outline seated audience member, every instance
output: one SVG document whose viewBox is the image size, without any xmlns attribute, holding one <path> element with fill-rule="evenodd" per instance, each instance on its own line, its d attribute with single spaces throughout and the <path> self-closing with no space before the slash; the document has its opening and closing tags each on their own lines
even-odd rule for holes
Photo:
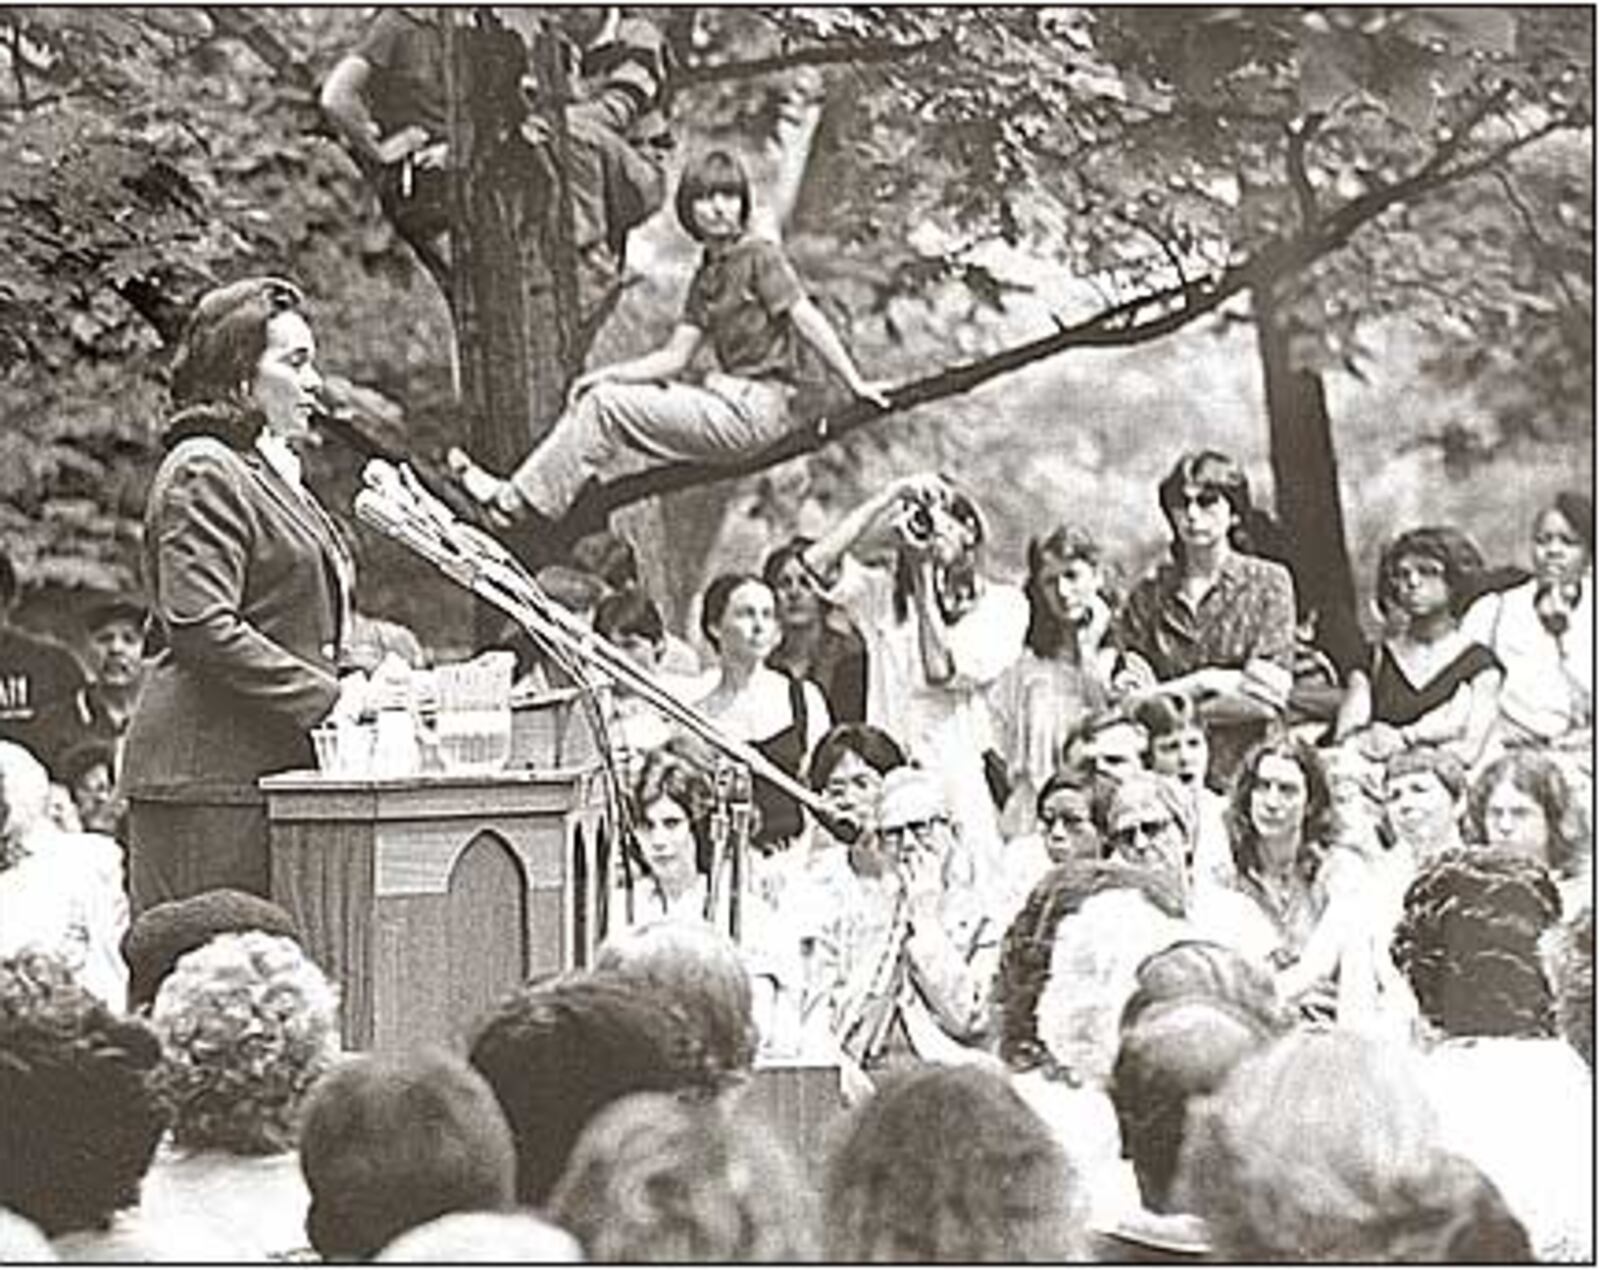
<svg viewBox="0 0 1600 1270">
<path fill-rule="evenodd" d="M 1371 758 L 1381 761 L 1403 747 L 1425 743 L 1451 748 L 1469 768 L 1480 759 L 1494 719 L 1502 672 L 1495 653 L 1463 632 L 1460 618 L 1475 595 L 1484 562 L 1474 543 L 1450 527 L 1424 527 L 1403 533 L 1385 547 L 1379 561 L 1376 590 L 1380 607 L 1396 616 L 1392 631 L 1373 649 L 1370 667 L 1354 669 L 1335 727 L 1335 740 L 1354 739 Z"/>
<path fill-rule="evenodd" d="M 117 947 L 129 920 L 121 845 L 106 835 L 62 830 L 50 818 L 51 786 L 45 768 L 21 745 L 0 741 L 0 956 L 30 949 L 63 958 L 80 984 L 115 1010 L 125 1001 L 127 970 Z"/>
<path fill-rule="evenodd" d="M 299 933 L 291 915 L 279 905 L 250 893 L 223 888 L 152 906 L 133 920 L 121 942 L 121 950 L 128 967 L 128 1010 L 144 1011 L 152 1004 L 161 985 L 182 956 L 205 946 L 217 935 L 257 931 L 299 942 Z"/>
<path fill-rule="evenodd" d="M 856 826 L 859 834 L 843 853 L 833 849 L 839 844 L 819 826 L 812 843 L 811 868 L 829 876 L 881 877 L 892 873 L 893 861 L 884 855 L 877 831 L 883 782 L 889 772 L 907 765 L 908 759 L 901 745 L 888 733 L 869 724 L 842 724 L 828 731 L 812 753 L 806 782 L 824 798 L 833 814 Z M 841 861 L 849 863 L 849 871 L 840 871 Z"/>
<path fill-rule="evenodd" d="M 1447 1145 L 1482 1168 L 1525 1226 L 1540 1260 L 1592 1260 L 1593 1256 L 1593 1145 L 1592 1074 L 1572 1048 L 1556 1035 L 1554 1004 L 1539 952 L 1540 938 L 1559 921 L 1559 899 L 1548 873 L 1535 861 L 1503 850 L 1471 849 L 1442 856 L 1424 867 L 1406 895 L 1404 916 L 1394 936 L 1393 959 L 1408 981 L 1431 1040 L 1422 1065 L 1426 1091 L 1438 1113 Z"/>
<path fill-rule="evenodd" d="M 66 964 L 42 953 L 0 958 L 0 1205 L 39 1227 L 65 1259 L 153 1259 L 215 1256 L 216 1245 L 184 1239 L 176 1232 L 136 1232 L 125 1211 L 138 1203 L 141 1184 L 166 1124 L 166 1115 L 152 1078 L 160 1062 L 160 1045 L 145 1023 L 118 1016 L 74 982 Z"/>
<path fill-rule="evenodd" d="M 783 1263 L 811 1260 L 816 1256 L 816 1221 L 808 1189 L 799 1166 L 764 1123 L 731 1113 L 719 1102 L 686 1103 L 663 1094 L 642 1093 L 616 1100 L 591 1119 L 547 1205 L 552 1219 L 575 1236 L 592 1262 Z"/>
<path fill-rule="evenodd" d="M 1112 706 L 1085 716 L 1067 735 L 1062 751 L 1063 765 L 1069 769 L 1082 767 L 1092 775 L 1099 789 L 1107 791 L 1135 773 L 1144 770 L 1144 759 L 1148 746 L 1148 738 L 1142 726 L 1120 706 Z"/>
<path fill-rule="evenodd" d="M 858 1108 L 829 1157 L 823 1191 L 824 1257 L 837 1262 L 1058 1262 L 1079 1259 L 1085 1250 L 1081 1185 L 1050 1130 L 999 1074 L 977 1068 L 933 1066 L 899 1075 Z"/>
<path fill-rule="evenodd" d="M 1080 718 L 1105 706 L 1115 652 L 1104 645 L 1113 610 L 1102 594 L 1105 584 L 1099 544 L 1083 529 L 1063 525 L 1044 538 L 1030 540 L 1027 553 L 1028 573 L 1024 589 L 1030 611 L 1022 655 L 1004 672 L 989 693 L 996 718 L 998 751 L 1004 760 L 1012 787 L 1011 805 L 1007 810 L 1007 827 L 1017 832 L 1031 828 L 1024 819 L 1057 765 L 1066 737 Z"/>
<path fill-rule="evenodd" d="M 676 1005 L 648 986 L 615 973 L 573 972 L 531 984 L 506 999 L 482 1021 L 471 1044 L 470 1062 L 491 1084 L 510 1127 L 517 1154 L 517 1200 L 523 1205 L 542 1206 L 559 1177 L 582 1130 L 596 1112 L 623 1094 L 651 1091 L 702 1095 L 715 1090 L 719 1075 L 699 1046 L 693 1025 Z"/>
<path fill-rule="evenodd" d="M 1185 1120 L 1191 1101 L 1216 1091 L 1238 1062 L 1265 1046 L 1273 1036 L 1257 1019 L 1214 998 L 1196 997 L 1151 1005 L 1123 1033 L 1108 1092 L 1116 1112 L 1123 1153 L 1135 1175 L 1141 1205 L 1116 1214 L 1112 1220 L 1098 1223 L 1099 1261 L 1200 1260 L 1211 1249 L 1204 1222 L 1174 1206 L 1171 1192 L 1183 1144 Z"/>
<path fill-rule="evenodd" d="M 326 1261 L 369 1260 L 402 1233 L 448 1213 L 509 1210 L 514 1204 L 516 1158 L 510 1132 L 492 1089 L 463 1059 L 440 1051 L 428 1050 L 400 1055 L 364 1055 L 339 1066 L 320 1079 L 307 1100 L 300 1136 L 300 1164 L 311 1199 L 305 1227 L 313 1248 Z"/>
<path fill-rule="evenodd" d="M 932 774 L 908 766 L 884 777 L 877 830 L 885 853 L 893 860 L 894 898 L 891 914 L 873 945 L 860 947 L 841 989 L 833 1028 L 846 1058 L 869 1074 L 919 1061 L 961 1062 L 976 1059 L 988 1025 L 988 994 L 1002 933 L 990 910 L 991 900 Z"/>
<path fill-rule="evenodd" d="M 798 536 L 771 552 L 763 563 L 761 576 L 776 598 L 781 637 L 767 664 L 797 679 L 817 683 L 827 704 L 829 716 L 837 723 L 866 722 L 867 650 L 860 635 L 841 612 L 822 598 L 817 580 L 808 572 L 802 556 L 813 540 Z"/>
<path fill-rule="evenodd" d="M 305 1248 L 308 1197 L 295 1153 L 303 1105 L 312 1086 L 336 1061 L 340 1047 L 337 990 L 293 940 L 254 931 L 221 935 L 179 959 L 158 990 L 149 1016 L 165 1056 L 158 1084 L 173 1113 L 171 1141 L 158 1155 L 145 1184 L 140 1217 L 158 1227 L 176 1218 L 209 1225 L 218 1239 L 234 1243 L 237 1258 L 276 1259 Z"/>
<path fill-rule="evenodd" d="M 651 598 L 639 589 L 629 589 L 606 595 L 597 604 L 593 623 L 595 632 L 615 646 L 643 671 L 658 679 L 665 647 L 665 627 L 658 607 Z M 655 708 L 619 683 L 612 686 L 615 715 L 611 722 L 632 758 L 666 743 L 673 734 L 673 725 Z M 671 688 L 683 695 L 678 684 L 667 684 Z"/>
<path fill-rule="evenodd" d="M 374 1262 L 410 1265 L 437 1264 L 578 1264 L 584 1261 L 581 1247 L 569 1233 L 524 1210 L 512 1213 L 486 1212 L 452 1213 L 404 1232 L 374 1258 Z"/>
<path fill-rule="evenodd" d="M 1389 845 L 1383 772 L 1384 764 L 1368 758 L 1356 744 L 1344 744 L 1319 749 L 1330 794 L 1329 846 L 1347 849 L 1368 860 L 1378 857 Z"/>
<path fill-rule="evenodd" d="M 1213 749 L 1210 778 L 1219 787 L 1227 785 L 1244 750 L 1261 736 L 1266 723 L 1281 716 L 1292 684 L 1295 637 L 1295 598 L 1291 574 L 1281 565 L 1250 553 L 1249 529 L 1259 515 L 1252 507 L 1248 478 L 1230 457 L 1205 449 L 1182 455 L 1159 487 L 1159 503 L 1172 532 L 1171 559 L 1137 584 L 1119 615 L 1114 637 L 1125 656 L 1113 686 L 1122 692 L 1146 693 L 1156 687 L 1194 697 L 1210 730 Z"/>
<path fill-rule="evenodd" d="M 120 838 L 125 832 L 126 802 L 115 791 L 115 747 L 109 742 L 91 739 L 71 746 L 61 755 L 56 764 L 59 781 L 69 794 L 77 814 L 77 822 L 82 831 Z"/>
<path fill-rule="evenodd" d="M 635 927 L 608 939 L 596 953 L 595 969 L 615 972 L 669 995 L 698 1027 L 701 1045 L 714 1071 L 726 1083 L 739 1082 L 753 1067 L 761 1034 L 756 1021 L 751 976 L 736 946 L 724 936 L 702 924 L 665 920 Z"/>
<path fill-rule="evenodd" d="M 977 504 L 937 475 L 923 474 L 893 480 L 850 512 L 803 554 L 802 561 L 828 585 L 823 595 L 848 613 L 868 649 L 867 722 L 894 733 L 910 756 L 939 778 L 945 803 L 967 846 L 985 870 L 992 869 L 1002 849 L 996 808 L 985 775 L 984 753 L 992 745 L 993 723 L 986 692 L 1022 651 L 1028 604 L 1019 589 L 984 578 L 978 570 L 988 530 Z M 893 547 L 892 565 L 867 565 L 857 554 L 875 542 Z"/>
<path fill-rule="evenodd" d="M 1592 728 L 1594 712 L 1594 667 L 1593 504 L 1587 495 L 1563 491 L 1542 510 L 1533 525 L 1533 578 L 1509 589 L 1486 594 L 1469 609 L 1462 625 L 1470 638 L 1488 647 L 1505 670 L 1497 704 L 1496 738 L 1500 743 L 1560 745 L 1582 741 Z"/>
<path fill-rule="evenodd" d="M 1544 948 L 1548 978 L 1553 985 L 1557 1023 L 1560 1032 L 1593 1071 L 1594 1063 L 1594 928 L 1593 905 L 1589 903 L 1547 935 Z"/>
<path fill-rule="evenodd" d="M 804 770 L 809 755 L 831 724 L 827 705 L 816 683 L 792 677 L 766 664 L 779 638 L 774 595 L 766 583 L 752 574 L 724 573 L 706 587 L 701 610 L 701 629 L 716 655 L 720 674 L 697 707 L 727 734 L 751 744 L 777 767 L 797 779 Z M 777 881 L 765 858 L 791 846 L 805 825 L 799 802 L 758 775 L 753 782 L 753 800 L 760 819 L 753 840 L 752 873 L 760 873 L 762 882 Z"/>
<path fill-rule="evenodd" d="M 117 753 L 143 686 L 144 672 L 142 657 L 148 608 L 144 601 L 130 595 L 104 594 L 91 601 L 84 609 L 83 624 L 87 637 L 88 682 L 76 693 L 43 712 L 40 738 L 35 752 L 57 781 L 71 788 L 72 784 L 61 764 L 68 751 L 87 742 L 99 742 L 111 748 L 110 772 L 113 782 L 118 768 Z"/>
<path fill-rule="evenodd" d="M 1194 919 L 1203 933 L 1271 965 L 1278 973 L 1280 994 L 1316 1016 L 1332 1011 L 1331 988 L 1336 978 L 1340 993 L 1358 993 L 1362 1002 L 1371 999 L 1356 982 L 1355 967 L 1342 964 L 1346 949 L 1361 940 L 1367 905 L 1368 875 L 1363 861 L 1350 850 L 1328 849 L 1330 794 L 1317 752 L 1293 735 L 1281 731 L 1251 750 L 1239 768 L 1229 809 L 1230 834 L 1237 879 L 1234 888 L 1207 891 Z"/>
<path fill-rule="evenodd" d="M 1382 771 L 1388 850 L 1376 859 L 1404 861 L 1399 889 L 1401 895 L 1418 865 L 1463 845 L 1460 821 L 1466 806 L 1467 772 L 1453 752 L 1439 747 L 1417 746 L 1398 752 L 1387 760 Z"/>
<path fill-rule="evenodd" d="M 1192 699 L 1179 694 L 1159 693 L 1136 702 L 1132 709 L 1132 717 L 1144 731 L 1147 742 L 1145 761 L 1150 771 L 1177 781 L 1189 794 L 1193 802 L 1194 848 L 1190 877 L 1227 886 L 1236 880 L 1227 830 L 1227 798 L 1209 788 L 1205 782 L 1210 759 L 1210 745 L 1205 725 Z"/>
<path fill-rule="evenodd" d="M 1516 751 L 1500 757 L 1483 769 L 1474 782 L 1468 804 L 1469 822 L 1475 839 L 1492 847 L 1502 848 L 1528 856 L 1549 869 L 1562 895 L 1563 906 L 1574 909 L 1592 894 L 1592 831 L 1582 801 L 1557 762 L 1535 751 Z"/>
<path fill-rule="evenodd" d="M 1124 1034 L 1146 1010 L 1168 1003 L 1197 998 L 1219 1002 L 1253 1020 L 1259 1027 L 1274 1035 L 1284 1033 L 1296 1022 L 1293 1014 L 1278 997 L 1273 978 L 1264 966 L 1248 959 L 1233 949 L 1208 940 L 1182 939 L 1145 958 L 1135 970 L 1135 986 L 1124 1007 L 1119 1026 Z"/>
<path fill-rule="evenodd" d="M 1152 773 L 1140 772 L 1130 775 L 1111 792 L 1105 809 L 1106 847 L 1108 855 L 1131 866 L 1155 873 L 1187 899 L 1191 895 L 1190 867 L 1193 854 L 1195 825 L 1193 804 L 1180 786 L 1170 779 Z"/>
<path fill-rule="evenodd" d="M 1000 909 L 1008 922 L 1019 911 L 1038 882 L 1055 866 L 1075 862 L 1092 863 L 1102 857 L 1102 844 L 1095 814 L 1095 787 L 1093 778 L 1082 770 L 1068 769 L 1053 773 L 1039 790 L 1034 816 L 1039 831 L 1022 835 L 1005 843 L 1000 886 Z"/>
<path fill-rule="evenodd" d="M 1450 1153 L 1421 1083 L 1401 1048 L 1342 1031 L 1301 1031 L 1236 1064 L 1218 1092 L 1191 1106 L 1173 1196 L 1182 1209 L 1204 1218 L 1216 1258 L 1228 1261 L 1491 1262 L 1532 1260 L 1526 1232 L 1495 1188 L 1476 1168 Z"/>
</svg>

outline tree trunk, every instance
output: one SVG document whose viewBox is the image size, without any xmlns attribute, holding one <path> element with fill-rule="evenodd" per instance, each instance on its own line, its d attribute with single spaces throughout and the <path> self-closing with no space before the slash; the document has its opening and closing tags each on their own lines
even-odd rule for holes
<svg viewBox="0 0 1600 1270">
<path fill-rule="evenodd" d="M 1293 367 L 1287 333 L 1281 324 L 1269 284 L 1251 290 L 1269 421 L 1270 454 L 1276 493 L 1276 510 L 1287 536 L 1287 549 L 1296 578 L 1301 611 L 1318 613 L 1318 644 L 1345 673 L 1361 662 L 1363 656 L 1352 565 L 1348 551 L 1335 456 L 1321 375 Z"/>
</svg>

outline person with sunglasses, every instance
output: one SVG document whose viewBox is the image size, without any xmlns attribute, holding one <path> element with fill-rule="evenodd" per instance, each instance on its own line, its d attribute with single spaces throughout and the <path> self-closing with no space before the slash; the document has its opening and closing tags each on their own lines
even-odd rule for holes
<svg viewBox="0 0 1600 1270">
<path fill-rule="evenodd" d="M 1400 749 L 1423 743 L 1447 747 L 1470 769 L 1479 761 L 1496 717 L 1503 670 L 1495 653 L 1462 630 L 1462 619 L 1485 566 L 1473 542 L 1455 528 L 1428 526 L 1403 532 L 1383 549 L 1377 572 L 1377 601 L 1394 618 L 1393 629 L 1372 651 L 1370 667 L 1354 670 L 1335 727 L 1336 740 L 1353 739 L 1370 759 L 1381 762 Z"/>
<path fill-rule="evenodd" d="M 1130 777 L 1115 788 L 1105 812 L 1107 854 L 1130 865 L 1157 873 L 1185 897 L 1191 890 L 1190 869 L 1194 847 L 1194 807 L 1184 790 L 1169 778 L 1142 771 Z"/>
<path fill-rule="evenodd" d="M 1295 597 L 1292 577 L 1285 566 L 1248 553 L 1250 526 L 1262 518 L 1252 505 L 1248 478 L 1234 460 L 1214 450 L 1199 450 L 1182 455 L 1159 487 L 1159 501 L 1172 533 L 1171 558 L 1135 586 L 1117 619 L 1113 640 L 1124 652 L 1112 689 L 1135 697 L 1158 689 L 1193 696 L 1212 734 L 1211 781 L 1225 786 L 1245 748 L 1261 737 L 1268 722 L 1281 716 L 1291 687 L 1295 639 Z"/>
</svg>

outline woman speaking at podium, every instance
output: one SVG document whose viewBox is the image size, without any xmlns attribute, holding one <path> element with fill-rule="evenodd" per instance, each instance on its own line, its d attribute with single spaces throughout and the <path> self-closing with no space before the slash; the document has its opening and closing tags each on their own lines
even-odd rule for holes
<svg viewBox="0 0 1600 1270">
<path fill-rule="evenodd" d="M 313 765 L 309 730 L 356 697 L 356 679 L 341 685 L 337 654 L 350 619 L 351 560 L 330 518 L 302 482 L 298 449 L 309 435 L 321 380 L 315 366 L 315 343 L 299 288 L 281 279 L 257 276 L 210 291 L 198 303 L 183 333 L 172 376 L 173 414 L 162 437 L 167 452 L 152 482 L 144 519 L 143 565 L 153 613 L 145 651 L 155 657 L 126 741 L 122 783 L 130 801 L 130 886 L 134 911 L 223 885 L 265 895 L 269 888 L 267 808 L 256 781 L 265 774 Z"/>
</svg>

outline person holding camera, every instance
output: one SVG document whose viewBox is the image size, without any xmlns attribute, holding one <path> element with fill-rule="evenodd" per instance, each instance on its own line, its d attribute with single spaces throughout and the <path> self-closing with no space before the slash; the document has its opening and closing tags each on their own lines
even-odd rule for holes
<svg viewBox="0 0 1600 1270">
<path fill-rule="evenodd" d="M 990 581 L 979 575 L 978 562 L 987 531 L 978 506 L 938 475 L 920 474 L 895 480 L 857 507 L 799 557 L 822 586 L 824 598 L 845 610 L 866 642 L 868 653 L 867 722 L 904 740 L 910 754 L 938 778 L 946 802 L 987 883 L 993 880 L 1002 854 L 996 807 L 985 778 L 983 754 L 994 747 L 994 728 L 985 691 L 1020 656 L 1029 617 L 1028 603 L 1019 588 Z M 868 564 L 856 555 L 876 544 L 894 546 L 890 564 Z"/>
</svg>

